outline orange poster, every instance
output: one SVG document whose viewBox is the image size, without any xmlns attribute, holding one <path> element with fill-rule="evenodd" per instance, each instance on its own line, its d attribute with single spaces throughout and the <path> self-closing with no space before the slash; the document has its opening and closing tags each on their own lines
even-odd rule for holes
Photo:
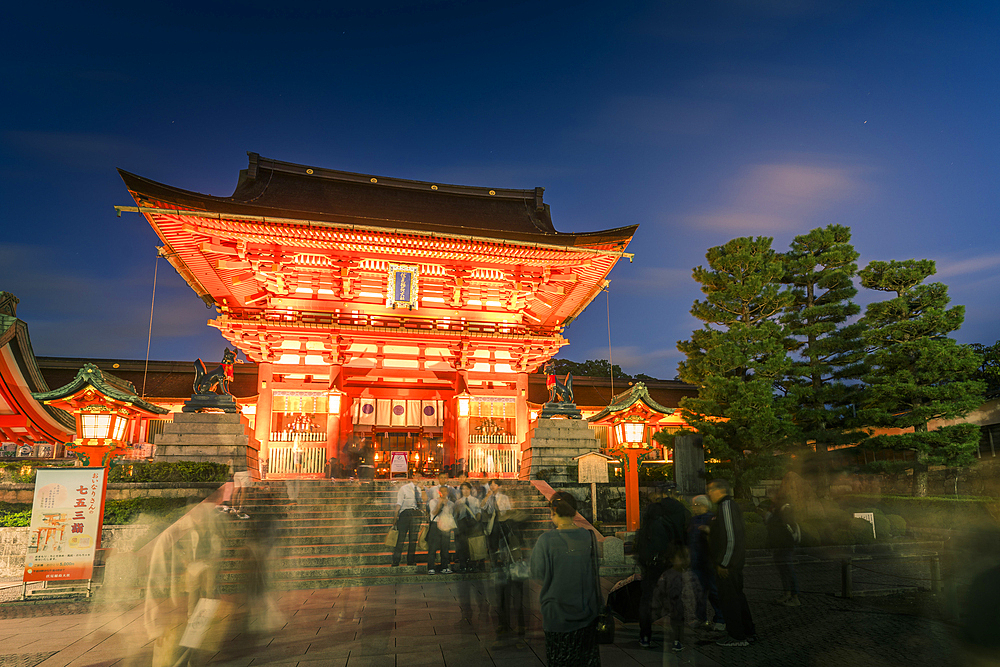
<svg viewBox="0 0 1000 667">
<path fill-rule="evenodd" d="M 24 582 L 66 580 L 85 580 L 91 578 L 103 501 L 105 468 L 41 468 L 37 472 L 29 533 L 29 541 L 23 578 Z"/>
</svg>

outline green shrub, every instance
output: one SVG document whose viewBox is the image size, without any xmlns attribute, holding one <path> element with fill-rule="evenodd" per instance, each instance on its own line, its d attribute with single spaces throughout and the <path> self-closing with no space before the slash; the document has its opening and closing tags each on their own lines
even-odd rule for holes
<svg viewBox="0 0 1000 667">
<path fill-rule="evenodd" d="M 875 513 L 875 527 L 876 535 L 878 540 L 884 540 L 893 536 L 891 525 L 886 515 L 881 513 Z"/>
<path fill-rule="evenodd" d="M 851 518 L 848 529 L 852 539 L 850 543 L 863 545 L 867 544 L 871 544 L 875 542 L 875 538 L 872 533 L 872 524 L 865 519 L 857 518 Z"/>
<path fill-rule="evenodd" d="M 191 461 L 165 462 L 129 462 L 114 466 L 109 472 L 109 482 L 119 483 L 138 482 L 224 482 L 229 478 L 229 466 L 212 462 L 195 462 Z"/>
<path fill-rule="evenodd" d="M 761 549 L 765 548 L 766 544 L 767 531 L 765 526 L 761 523 L 748 523 L 745 527 L 745 532 L 746 548 L 751 549 Z"/>
<path fill-rule="evenodd" d="M 799 522 L 801 537 L 800 546 L 805 547 L 817 547 L 822 545 L 821 535 L 816 522 L 811 521 L 807 522 Z"/>
<path fill-rule="evenodd" d="M 852 533 L 846 529 L 838 529 L 833 531 L 829 540 L 831 544 L 838 545 L 846 545 L 855 543 Z"/>
<path fill-rule="evenodd" d="M 105 505 L 104 520 L 105 525 L 119 525 L 131 523 L 142 514 L 152 517 L 162 517 L 170 515 L 176 509 L 185 507 L 188 502 L 186 498 L 174 498 L 145 497 L 128 499 L 107 501 Z"/>
<path fill-rule="evenodd" d="M 885 516 L 890 525 L 892 536 L 900 536 L 905 535 L 907 527 L 906 521 L 902 516 L 894 514 L 890 514 Z"/>
<path fill-rule="evenodd" d="M 109 500 L 105 502 L 104 525 L 119 525 L 131 523 L 142 515 L 150 519 L 175 519 L 180 512 L 189 503 L 187 498 L 170 498 L 145 497 L 123 500 Z M 0 503 L 0 526 L 15 527 L 30 525 L 31 505 L 15 505 L 7 503 Z"/>
<path fill-rule="evenodd" d="M 744 512 L 743 515 L 744 523 L 748 525 L 751 524 L 763 524 L 763 517 L 759 514 L 755 512 Z"/>
<path fill-rule="evenodd" d="M 740 498 L 735 500 L 736 503 L 744 513 L 754 512 L 756 510 L 756 506 L 752 500 L 744 499 Z"/>
<path fill-rule="evenodd" d="M 31 510 L 30 509 L 18 512 L 10 512 L 0 515 L 0 526 L 5 527 L 21 527 L 30 525 Z"/>
<path fill-rule="evenodd" d="M 37 467 L 69 467 L 73 464 L 64 464 L 18 461 L 0 461 L 0 481 L 18 483 L 34 483 L 36 476 Z"/>
</svg>

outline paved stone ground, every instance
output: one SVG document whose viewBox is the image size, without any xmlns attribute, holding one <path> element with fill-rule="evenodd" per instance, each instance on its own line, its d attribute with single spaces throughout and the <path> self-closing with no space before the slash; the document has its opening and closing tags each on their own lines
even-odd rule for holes
<svg viewBox="0 0 1000 667">
<path fill-rule="evenodd" d="M 230 667 L 280 666 L 297 667 L 388 665 L 414 667 L 426 665 L 520 667 L 544 665 L 544 641 L 537 606 L 537 590 L 530 591 L 529 627 L 524 637 L 497 634 L 493 586 L 482 580 L 448 583 L 428 577 L 425 583 L 274 593 L 276 623 L 270 630 L 248 633 L 232 625 L 219 651 L 198 655 L 203 664 Z M 618 625 L 615 643 L 601 648 L 604 667 L 644 665 L 753 666 L 846 666 L 877 667 L 901 665 L 946 667 L 969 664 L 954 638 L 955 630 L 927 608 L 936 605 L 936 597 L 929 594 L 845 600 L 822 591 L 802 593 L 802 607 L 786 608 L 769 603 L 779 593 L 773 567 L 760 565 L 746 569 L 748 593 L 761 641 L 748 648 L 721 648 L 708 636 L 690 632 L 681 654 L 639 648 L 636 624 Z M 152 648 L 142 623 L 143 603 L 112 603 L 98 599 L 92 602 L 34 604 L 8 603 L 0 605 L 0 664 L 48 667 L 130 667 L 151 664 Z M 800 566 L 804 592 L 820 587 L 839 589 L 839 564 L 813 564 Z M 917 565 L 887 574 L 884 580 L 921 576 Z M 234 619 L 248 612 L 247 605 L 235 607 Z"/>
</svg>

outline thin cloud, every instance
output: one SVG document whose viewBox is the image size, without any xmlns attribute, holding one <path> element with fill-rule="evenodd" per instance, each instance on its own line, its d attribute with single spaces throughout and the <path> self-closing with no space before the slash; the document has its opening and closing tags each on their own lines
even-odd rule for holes
<svg viewBox="0 0 1000 667">
<path fill-rule="evenodd" d="M 936 260 L 937 273 L 934 278 L 943 278 L 963 275 L 975 273 L 982 271 L 995 269 L 1000 266 L 1000 254 L 994 254 L 955 260 Z"/>
<path fill-rule="evenodd" d="M 100 134 L 59 132 L 21 131 L 10 131 L 3 133 L 3 141 L 29 157 L 78 169 L 89 169 L 97 165 L 115 164 L 127 160 L 131 156 L 142 155 L 144 151 L 140 145 L 116 136 Z"/>
<path fill-rule="evenodd" d="M 611 289 L 623 287 L 661 290 L 668 286 L 684 283 L 690 283 L 692 273 L 691 269 L 685 269 L 662 267 L 647 267 L 625 273 L 620 277 L 614 278 L 611 282 Z"/>
<path fill-rule="evenodd" d="M 693 226 L 742 233 L 755 233 L 797 230 L 809 225 L 816 216 L 857 197 L 866 190 L 862 169 L 858 167 L 827 166 L 802 162 L 749 165 L 725 187 L 721 199 L 725 202 L 709 212 L 687 215 L 687 222 Z"/>
</svg>

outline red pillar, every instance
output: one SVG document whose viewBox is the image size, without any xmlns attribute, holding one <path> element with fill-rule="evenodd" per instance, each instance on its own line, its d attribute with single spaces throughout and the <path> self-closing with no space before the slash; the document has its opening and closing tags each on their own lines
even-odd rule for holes
<svg viewBox="0 0 1000 667">
<path fill-rule="evenodd" d="M 626 531 L 638 531 L 640 523 L 638 470 L 640 450 L 624 450 L 625 466 L 626 512 Z"/>
</svg>

